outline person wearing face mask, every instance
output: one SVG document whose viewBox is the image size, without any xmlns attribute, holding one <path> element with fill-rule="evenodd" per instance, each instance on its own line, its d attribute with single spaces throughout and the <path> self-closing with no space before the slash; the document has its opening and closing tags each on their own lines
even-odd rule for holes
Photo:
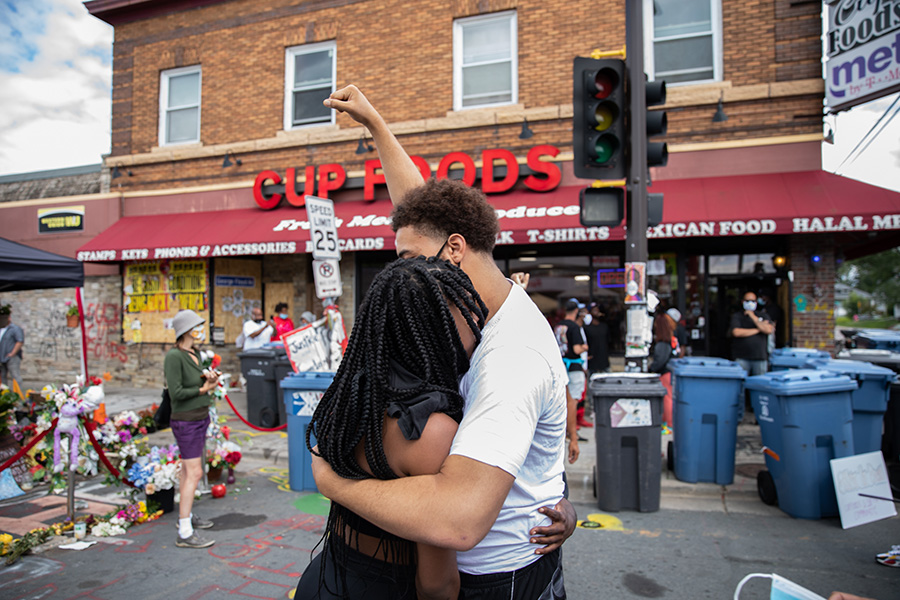
<svg viewBox="0 0 900 600">
<path fill-rule="evenodd" d="M 244 322 L 242 332 L 243 340 L 242 349 L 245 351 L 260 348 L 270 341 L 274 332 L 273 326 L 264 320 L 262 309 L 257 307 L 252 309 L 251 314 L 251 319 Z"/>
<path fill-rule="evenodd" d="M 732 315 L 729 327 L 729 331 L 732 338 L 732 349 L 733 359 L 740 364 L 749 375 L 757 375 L 764 374 L 767 370 L 768 351 L 767 344 L 769 335 L 774 332 L 774 324 L 768 314 L 758 306 L 756 293 L 747 290 L 742 299 L 742 311 L 736 312 Z"/>
<path fill-rule="evenodd" d="M 282 335 L 294 330 L 295 326 L 288 312 L 288 304 L 281 302 L 275 306 L 275 313 L 270 321 L 270 325 L 273 327 L 274 331 L 271 337 L 271 341 L 279 341 Z"/>
<path fill-rule="evenodd" d="M 182 459 L 179 487 L 180 492 L 178 530 L 175 546 L 185 548 L 206 548 L 213 545 L 214 541 L 200 536 L 195 530 L 212 528 L 214 524 L 191 513 L 195 492 L 203 473 L 203 455 L 205 448 L 206 433 L 210 422 L 209 407 L 213 402 L 213 397 L 210 393 L 218 384 L 218 373 L 212 370 L 204 370 L 196 347 L 205 336 L 204 319 L 191 310 L 181 310 L 173 319 L 176 341 L 174 346 L 166 355 L 164 361 L 164 372 L 172 407 L 170 425 Z"/>
</svg>

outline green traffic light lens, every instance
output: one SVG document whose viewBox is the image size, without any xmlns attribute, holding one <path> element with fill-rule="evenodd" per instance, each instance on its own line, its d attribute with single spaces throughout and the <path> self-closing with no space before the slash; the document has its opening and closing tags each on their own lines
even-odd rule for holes
<svg viewBox="0 0 900 600">
<path fill-rule="evenodd" d="M 615 104 L 608 102 L 604 102 L 597 105 L 594 112 L 592 124 L 597 131 L 604 131 L 610 127 L 618 116 L 618 110 Z"/>
<path fill-rule="evenodd" d="M 618 139 L 610 135 L 603 135 L 596 138 L 590 146 L 589 149 L 592 159 L 598 164 L 606 164 L 616 153 L 619 146 Z"/>
</svg>

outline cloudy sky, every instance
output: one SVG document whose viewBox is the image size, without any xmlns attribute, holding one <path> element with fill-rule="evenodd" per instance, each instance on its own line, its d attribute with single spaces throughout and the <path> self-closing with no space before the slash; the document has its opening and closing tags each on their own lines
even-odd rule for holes
<svg viewBox="0 0 900 600">
<path fill-rule="evenodd" d="M 110 147 L 111 61 L 112 27 L 89 15 L 80 0 L 0 0 L 0 164 L 1 175 L 100 163 Z M 822 144 L 824 169 L 900 192 L 900 118 L 894 118 L 867 149 L 858 156 L 848 158 L 859 141 L 896 98 L 894 95 L 825 119 L 835 132 L 835 145 Z M 900 103 L 890 111 L 896 116 Z"/>
</svg>

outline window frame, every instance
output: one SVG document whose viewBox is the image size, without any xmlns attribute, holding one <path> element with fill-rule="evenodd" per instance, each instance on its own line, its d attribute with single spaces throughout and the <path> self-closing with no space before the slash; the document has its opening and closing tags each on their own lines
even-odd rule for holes
<svg viewBox="0 0 900 600">
<path fill-rule="evenodd" d="M 518 37 L 517 10 L 499 12 L 456 19 L 453 22 L 453 111 L 459 111 L 489 107 L 513 105 L 518 104 Z M 466 24 L 481 23 L 488 21 L 507 21 L 510 32 L 511 46 L 510 53 L 511 88 L 509 101 L 493 102 L 468 106 L 463 106 L 463 31 Z"/>
<path fill-rule="evenodd" d="M 202 65 L 197 65 L 161 70 L 160 75 L 159 112 L 159 146 L 169 146 L 200 143 L 200 138 L 202 115 Z M 167 141 L 167 129 L 169 112 L 173 110 L 179 110 L 193 107 L 194 105 L 179 106 L 175 108 L 168 106 L 169 82 L 171 78 L 194 73 L 198 73 L 197 114 L 197 125 L 194 139 L 172 142 Z"/>
<path fill-rule="evenodd" d="M 293 94 L 296 90 L 294 79 L 294 60 L 297 55 L 308 54 L 330 49 L 332 53 L 331 70 L 331 92 L 336 91 L 336 78 L 337 48 L 336 39 L 328 41 L 289 47 L 285 48 L 284 91 L 284 107 L 283 126 L 285 131 L 294 130 L 325 125 L 331 125 L 336 122 L 335 111 L 329 111 L 329 117 L 327 121 L 320 121 L 312 123 L 293 124 Z"/>
<path fill-rule="evenodd" d="M 711 13 L 710 11 L 713 62 L 712 66 L 713 78 L 701 79 L 689 81 L 666 83 L 669 87 L 712 83 L 723 81 L 723 36 L 722 13 L 722 0 L 706 0 L 710 3 Z M 644 64 L 649 80 L 653 81 L 657 79 L 656 75 L 654 46 L 656 41 L 654 35 L 653 0 L 643 0 L 644 30 Z M 709 34 L 704 33 L 662 38 L 660 40 L 668 40 L 685 39 L 704 36 Z"/>
</svg>

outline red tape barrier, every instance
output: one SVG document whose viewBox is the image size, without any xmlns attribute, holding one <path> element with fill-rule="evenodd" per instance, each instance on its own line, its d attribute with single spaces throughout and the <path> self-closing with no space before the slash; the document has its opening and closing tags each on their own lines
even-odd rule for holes
<svg viewBox="0 0 900 600">
<path fill-rule="evenodd" d="M 278 426 L 274 428 L 264 428 L 256 426 L 247 421 L 237 410 L 232 403 L 230 399 L 226 393 L 224 396 L 232 410 L 243 423 L 254 430 L 268 432 L 280 431 L 286 429 L 287 423 Z"/>
<path fill-rule="evenodd" d="M 137 487 L 123 475 L 110 462 L 103 451 L 102 446 L 98 443 L 94 437 L 93 432 L 96 426 L 94 422 L 84 415 L 80 415 L 92 445 L 97 452 L 101 461 L 113 476 L 117 478 L 130 487 L 135 488 Z"/>
<path fill-rule="evenodd" d="M 15 462 L 21 458 L 48 433 L 57 425 L 58 418 L 55 418 L 51 423 L 50 427 L 42 432 L 34 438 L 16 454 L 4 463 L 0 468 L 0 472 L 1 472 L 12 466 Z"/>
<path fill-rule="evenodd" d="M 104 453 L 102 448 L 93 436 L 93 431 L 95 427 L 94 423 L 84 415 L 80 415 L 92 445 L 98 453 L 101 461 L 113 476 L 118 478 L 127 485 L 133 488 L 136 486 L 122 475 L 110 462 Z M 36 436 L 16 454 L 0 466 L 0 472 L 1 472 L 12 466 L 15 462 L 21 458 L 57 426 L 58 418 L 54 418 L 49 428 Z"/>
</svg>

